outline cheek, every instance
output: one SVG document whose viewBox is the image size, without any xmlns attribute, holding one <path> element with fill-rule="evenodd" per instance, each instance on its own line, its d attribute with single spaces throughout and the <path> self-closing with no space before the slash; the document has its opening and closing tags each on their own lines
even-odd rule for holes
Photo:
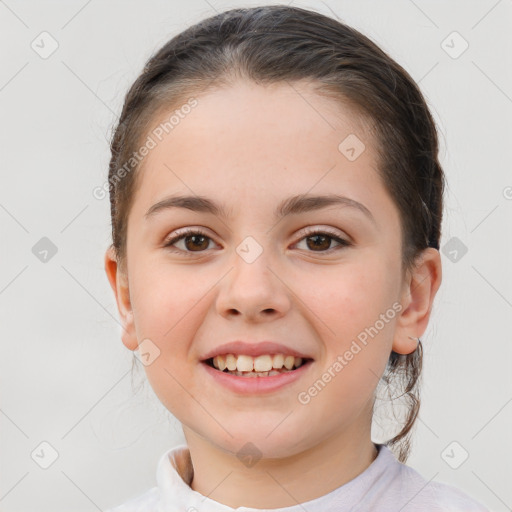
<svg viewBox="0 0 512 512">
<path fill-rule="evenodd" d="M 371 396 L 386 365 L 391 348 L 396 317 L 396 311 L 392 307 L 395 300 L 395 289 L 396 285 L 390 277 L 391 270 L 385 268 L 385 263 L 377 258 L 362 258 L 355 264 L 337 268 L 329 278 L 325 277 L 317 281 L 322 285 L 310 289 L 301 299 L 307 304 L 319 319 L 314 320 L 324 344 L 325 354 L 321 371 L 325 373 L 325 379 L 333 383 L 326 392 L 335 402 L 346 401 L 345 406 L 350 408 L 350 403 L 361 401 L 360 406 Z"/>
<path fill-rule="evenodd" d="M 191 266 L 187 267 L 153 262 L 140 263 L 134 268 L 141 269 L 134 273 L 130 285 L 133 306 L 138 336 L 149 337 L 154 337 L 167 345 L 174 340 L 182 340 L 184 331 L 192 331 L 194 327 L 194 320 L 201 309 L 201 299 L 207 292 L 209 288 L 202 283 L 194 273 Z"/>
<path fill-rule="evenodd" d="M 171 271 L 170 266 L 141 266 L 142 272 L 133 275 L 130 285 L 133 295 L 134 318 L 137 338 L 140 342 L 146 339 L 151 340 L 150 347 L 154 354 L 152 362 L 144 366 L 145 373 L 152 388 L 163 404 L 171 411 L 183 411 L 190 407 L 190 398 L 184 389 L 194 394 L 194 365 L 198 363 L 191 360 L 190 346 L 196 332 L 199 328 L 204 304 L 200 299 L 206 292 L 193 276 L 187 277 L 190 273 L 176 267 Z"/>
<path fill-rule="evenodd" d="M 201 322 L 204 302 L 200 300 L 209 288 L 202 285 L 193 274 L 191 266 L 187 268 L 162 264 L 146 263 L 139 262 L 134 268 L 141 270 L 133 273 L 130 285 L 137 338 L 139 342 L 146 339 L 150 340 L 154 355 L 151 363 L 144 366 L 145 373 L 150 384 L 155 393 L 166 408 L 181 417 L 190 407 L 190 392 L 195 396 L 193 366 L 196 362 L 190 360 L 190 345 Z"/>
<path fill-rule="evenodd" d="M 349 335 L 355 335 L 364 328 L 374 324 L 392 305 L 395 298 L 395 291 L 396 285 L 390 277 L 390 270 L 385 268 L 382 262 L 361 259 L 357 263 L 350 265 L 341 265 L 337 267 L 324 268 L 321 272 L 297 275 L 293 280 L 298 284 L 296 289 L 301 290 L 300 299 L 323 321 L 330 336 L 339 340 Z"/>
</svg>

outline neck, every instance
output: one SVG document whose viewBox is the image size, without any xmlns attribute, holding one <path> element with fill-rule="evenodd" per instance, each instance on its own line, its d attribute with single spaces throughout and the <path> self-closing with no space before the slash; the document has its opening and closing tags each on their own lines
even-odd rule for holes
<svg viewBox="0 0 512 512">
<path fill-rule="evenodd" d="M 350 431 L 337 434 L 301 452 L 283 459 L 260 459 L 253 467 L 243 467 L 236 454 L 223 450 L 184 426 L 184 430 L 194 469 L 194 475 L 191 484 L 192 489 L 213 500 L 233 508 L 241 507 L 256 508 L 284 508 L 315 499 L 332 491 L 350 481 L 363 472 L 376 458 L 377 450 L 370 437 L 370 426 L 361 430 L 360 425 L 353 425 Z"/>
</svg>

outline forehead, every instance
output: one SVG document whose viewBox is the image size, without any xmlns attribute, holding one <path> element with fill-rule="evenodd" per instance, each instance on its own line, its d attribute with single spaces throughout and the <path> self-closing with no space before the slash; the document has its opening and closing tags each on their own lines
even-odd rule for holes
<svg viewBox="0 0 512 512">
<path fill-rule="evenodd" d="M 296 154 L 307 153 L 311 148 L 326 150 L 328 145 L 336 150 L 341 138 L 351 133 L 370 143 L 364 117 L 358 114 L 356 108 L 347 101 L 319 94 L 309 82 L 292 83 L 288 82 L 266 85 L 260 85 L 247 81 L 239 81 L 232 85 L 209 90 L 195 98 L 197 103 L 164 137 L 168 143 L 184 144 L 182 153 L 191 148 L 213 150 L 215 146 L 222 150 L 229 144 L 230 155 L 236 155 L 264 147 L 266 153 L 271 152 L 273 156 L 293 145 Z M 155 120 L 154 126 L 169 118 L 169 111 L 164 111 Z M 197 156 L 202 155 L 204 151 L 196 152 Z"/>
<path fill-rule="evenodd" d="M 139 185 L 135 200 L 147 207 L 161 199 L 165 193 L 175 192 L 208 196 L 223 201 L 227 196 L 247 198 L 258 195 L 275 198 L 310 192 L 341 192 L 361 202 L 365 193 L 386 194 L 378 176 L 373 140 L 362 119 L 351 105 L 317 94 L 309 83 L 282 83 L 262 86 L 251 82 L 240 81 L 232 86 L 211 90 L 196 97 L 197 104 L 169 130 L 143 160 Z M 174 106 L 154 119 L 153 127 L 162 126 L 180 106 Z M 354 146 L 359 155 L 355 159 L 346 157 L 347 144 Z"/>
</svg>

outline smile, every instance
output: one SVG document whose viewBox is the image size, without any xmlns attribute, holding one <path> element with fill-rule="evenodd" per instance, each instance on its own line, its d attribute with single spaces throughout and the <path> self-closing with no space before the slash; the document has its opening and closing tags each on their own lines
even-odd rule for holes
<svg viewBox="0 0 512 512">
<path fill-rule="evenodd" d="M 243 354 L 223 354 L 201 361 L 203 367 L 215 382 L 238 394 L 257 394 L 275 392 L 285 386 L 293 383 L 307 372 L 311 367 L 314 361 L 313 359 L 281 354 L 267 354 L 254 357 Z"/>
<path fill-rule="evenodd" d="M 308 359 L 281 354 L 267 354 L 254 357 L 243 354 L 227 354 L 216 356 L 205 361 L 206 364 L 222 372 L 241 377 L 266 377 L 288 372 L 300 367 L 308 361 Z"/>
</svg>

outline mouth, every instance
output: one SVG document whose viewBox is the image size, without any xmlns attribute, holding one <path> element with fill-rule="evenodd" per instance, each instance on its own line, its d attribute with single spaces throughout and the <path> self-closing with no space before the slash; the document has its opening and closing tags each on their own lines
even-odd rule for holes
<svg viewBox="0 0 512 512">
<path fill-rule="evenodd" d="M 234 354 L 230 353 L 208 358 L 200 362 L 221 373 L 228 374 L 235 376 L 249 378 L 257 378 L 277 376 L 286 373 L 292 373 L 302 367 L 311 363 L 314 359 L 281 354 L 268 354 L 255 357 L 243 354 Z"/>
</svg>

